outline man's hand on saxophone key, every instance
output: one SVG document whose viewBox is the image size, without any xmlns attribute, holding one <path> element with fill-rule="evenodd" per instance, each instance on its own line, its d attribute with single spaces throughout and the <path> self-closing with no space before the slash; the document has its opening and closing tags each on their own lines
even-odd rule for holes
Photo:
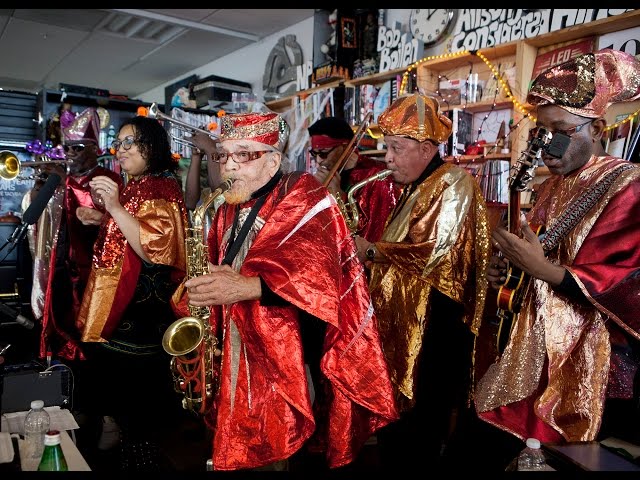
<svg viewBox="0 0 640 480">
<path fill-rule="evenodd" d="M 240 274 L 227 265 L 217 266 L 209 263 L 209 273 L 190 279 L 185 282 L 185 286 L 188 290 L 190 304 L 196 306 L 224 305 L 246 300 L 255 300 L 261 298 L 262 294 L 261 282 L 259 277 L 249 277 Z"/>
</svg>

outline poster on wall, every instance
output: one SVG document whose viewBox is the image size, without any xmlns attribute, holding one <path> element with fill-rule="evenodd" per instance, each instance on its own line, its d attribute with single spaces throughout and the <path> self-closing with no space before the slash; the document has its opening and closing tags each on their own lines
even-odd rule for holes
<svg viewBox="0 0 640 480">
<path fill-rule="evenodd" d="M 532 80 L 545 70 L 575 58 L 583 54 L 593 52 L 595 43 L 595 37 L 590 37 L 590 38 L 568 45 L 562 46 L 550 51 L 538 55 L 535 61 L 532 74 Z"/>
<path fill-rule="evenodd" d="M 4 150 L 9 151 L 15 155 L 21 163 L 21 168 L 17 177 L 10 180 L 4 178 L 0 178 L 0 217 L 15 215 L 22 218 L 22 200 L 25 194 L 32 189 L 34 182 L 33 178 L 34 172 L 34 168 L 22 168 L 25 162 L 30 161 L 32 157 L 31 153 L 22 150 L 14 149 Z"/>
<path fill-rule="evenodd" d="M 623 30 L 602 35 L 598 39 L 598 49 L 609 48 L 616 50 L 620 50 L 635 56 L 640 56 L 640 26 Z"/>
</svg>

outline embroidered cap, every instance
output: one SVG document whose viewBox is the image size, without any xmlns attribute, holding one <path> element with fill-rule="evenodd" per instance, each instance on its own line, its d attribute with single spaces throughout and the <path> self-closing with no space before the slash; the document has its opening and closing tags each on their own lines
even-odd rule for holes
<svg viewBox="0 0 640 480">
<path fill-rule="evenodd" d="M 100 129 L 100 120 L 97 112 L 95 108 L 89 107 L 75 117 L 72 123 L 67 127 L 62 129 L 64 142 L 67 143 L 77 141 L 91 141 L 98 144 L 98 141 Z"/>
<path fill-rule="evenodd" d="M 421 94 L 415 93 L 399 97 L 378 117 L 378 126 L 384 135 L 391 135 L 402 136 L 414 139 L 420 142 L 428 140 L 438 143 L 445 142 L 452 132 L 452 121 L 440 111 L 440 106 L 436 99 Z"/>
<path fill-rule="evenodd" d="M 576 115 L 591 118 L 598 118 L 603 116 L 610 105 L 615 103 L 632 101 L 640 98 L 640 61 L 628 53 L 610 49 L 603 49 L 596 52 L 584 54 L 540 73 L 533 82 L 527 97 L 528 104 L 540 106 L 554 104 Z"/>
<path fill-rule="evenodd" d="M 221 127 L 220 140 L 236 140 L 240 139 L 251 140 L 271 146 L 282 152 L 288 140 L 289 132 L 289 127 L 285 120 L 278 114 L 274 112 L 251 112 L 253 113 L 227 114 L 221 118 Z"/>
</svg>

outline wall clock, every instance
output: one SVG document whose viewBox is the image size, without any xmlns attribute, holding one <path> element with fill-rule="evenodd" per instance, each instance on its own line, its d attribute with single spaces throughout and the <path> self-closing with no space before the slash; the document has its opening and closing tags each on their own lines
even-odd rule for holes
<svg viewBox="0 0 640 480">
<path fill-rule="evenodd" d="M 437 44 L 444 40 L 457 21 L 457 10 L 453 9 L 412 9 L 410 17 L 410 26 L 412 35 L 423 42 L 425 47 L 432 46 Z"/>
</svg>

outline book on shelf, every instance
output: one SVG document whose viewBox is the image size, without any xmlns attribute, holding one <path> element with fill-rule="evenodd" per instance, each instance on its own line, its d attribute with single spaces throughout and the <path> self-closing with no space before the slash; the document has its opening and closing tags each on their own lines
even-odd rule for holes
<svg viewBox="0 0 640 480">
<path fill-rule="evenodd" d="M 575 58 L 583 54 L 593 52 L 595 47 L 596 37 L 590 37 L 575 42 L 566 44 L 545 52 L 537 54 L 535 61 L 531 78 L 534 80 L 539 74 L 548 69 L 555 66 Z"/>
<path fill-rule="evenodd" d="M 465 153 L 466 146 L 473 142 L 473 114 L 460 108 L 453 108 L 446 113 L 452 121 L 452 133 L 447 141 L 447 151 L 449 155 L 460 155 Z"/>
<path fill-rule="evenodd" d="M 372 121 L 375 125 L 377 123 L 379 115 L 390 106 L 391 100 L 391 96 L 392 82 L 395 82 L 395 80 L 390 80 L 384 82 L 379 88 L 376 95 L 373 105 L 373 114 Z"/>
<path fill-rule="evenodd" d="M 374 107 L 375 100 L 378 93 L 378 89 L 375 85 L 369 84 L 364 84 L 359 86 L 359 114 L 357 120 L 357 124 L 361 124 L 364 118 L 369 111 L 373 111 Z"/>
<path fill-rule="evenodd" d="M 440 104 L 446 108 L 462 104 L 462 99 L 463 91 L 466 87 L 466 81 L 463 79 L 447 79 L 445 80 L 440 80 L 438 87 L 439 100 Z"/>
<path fill-rule="evenodd" d="M 495 76 L 491 75 L 486 81 L 480 97 L 480 102 L 503 101 L 507 99 L 507 96 Z M 515 84 L 516 72 L 515 62 L 502 62 L 497 65 L 498 72 L 502 78 L 507 84 L 512 92 Z"/>
<path fill-rule="evenodd" d="M 605 149 L 609 155 L 621 158 L 626 158 L 627 150 L 631 140 L 633 128 L 634 119 L 625 122 L 610 130 L 605 145 Z M 629 114 L 620 114 L 615 117 L 614 124 L 627 118 Z"/>
</svg>

